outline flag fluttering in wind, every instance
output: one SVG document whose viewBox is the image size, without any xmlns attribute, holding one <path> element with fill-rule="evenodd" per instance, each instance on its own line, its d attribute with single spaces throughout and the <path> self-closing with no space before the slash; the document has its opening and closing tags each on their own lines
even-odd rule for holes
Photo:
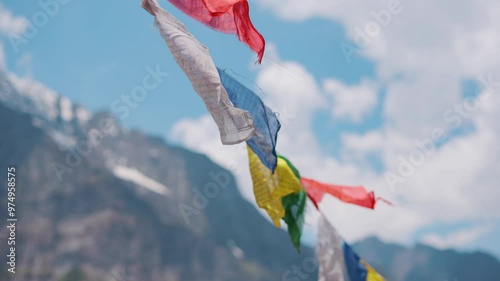
<svg viewBox="0 0 500 281">
<path fill-rule="evenodd" d="M 283 218 L 287 225 L 289 236 L 295 248 L 300 252 L 300 242 L 302 234 L 302 230 L 304 225 L 305 219 L 305 211 L 307 199 L 307 196 L 304 190 L 294 193 L 288 195 L 282 198 L 282 204 L 285 210 L 285 215 Z"/>
<path fill-rule="evenodd" d="M 330 223 L 322 212 L 320 218 L 318 225 L 316 253 L 319 266 L 319 281 L 384 281 L 383 277 L 357 255 L 353 250 L 340 236 L 334 227 Z"/>
<path fill-rule="evenodd" d="M 257 205 L 268 213 L 275 226 L 279 227 L 281 225 L 279 220 L 285 216 L 285 211 L 281 201 L 282 198 L 290 194 L 301 191 L 302 188 L 298 179 L 286 161 L 279 157 L 276 169 L 274 173 L 263 164 L 258 157 L 249 146 L 247 146 L 250 170 L 253 184 L 254 193 Z"/>
<path fill-rule="evenodd" d="M 367 277 L 367 269 L 362 263 L 359 257 L 347 243 L 343 242 L 344 261 L 345 261 L 347 273 L 350 281 L 366 281 Z"/>
<path fill-rule="evenodd" d="M 262 62 L 265 46 L 265 41 L 262 35 L 256 29 L 251 22 L 249 14 L 249 5 L 247 0 L 168 0 L 174 5 L 186 14 L 211 28 L 224 33 L 237 34 L 238 38 L 258 54 L 258 62 Z"/>
<path fill-rule="evenodd" d="M 235 106 L 241 109 L 248 111 L 252 116 L 256 130 L 255 134 L 247 143 L 267 168 L 274 172 L 277 164 L 277 155 L 275 150 L 278 132 L 281 126 L 275 113 L 264 104 L 257 94 L 245 86 L 224 70 L 218 69 L 219 74 L 223 85 L 227 91 L 230 99 Z"/>
<path fill-rule="evenodd" d="M 298 191 L 300 192 L 293 193 L 286 196 L 282 198 L 282 203 L 284 207 L 285 211 L 285 215 L 283 218 L 287 225 L 289 235 L 292 243 L 299 253 L 300 251 L 300 240 L 302 235 L 302 231 L 305 220 L 305 211 L 307 199 L 307 193 L 303 190 Z M 279 158 L 285 161 L 288 166 L 291 170 L 296 178 L 300 181 L 301 176 L 299 172 L 291 162 L 285 157 L 280 155 Z"/>
<path fill-rule="evenodd" d="M 331 225 L 323 214 L 321 214 L 318 224 L 316 254 L 319 266 L 319 276 L 318 281 L 346 281 L 345 276 L 345 262 L 344 260 L 342 240 L 335 228 Z"/>
<path fill-rule="evenodd" d="M 326 193 L 330 194 L 345 202 L 373 209 L 376 201 L 373 192 L 368 192 L 362 187 L 351 187 L 320 183 L 311 179 L 301 177 L 297 168 L 285 157 L 279 154 L 277 168 L 275 174 L 267 168 L 252 149 L 248 146 L 249 163 L 257 205 L 261 208 L 265 209 L 268 214 L 276 226 L 280 226 L 280 217 L 288 224 L 288 232 L 293 245 L 300 253 L 300 242 L 304 221 L 306 202 L 306 197 L 309 197 L 319 211 L 318 204 Z M 380 198 L 382 200 L 390 204 L 390 202 Z"/>
<path fill-rule="evenodd" d="M 306 191 L 309 197 L 313 202 L 317 209 L 319 203 L 322 199 L 325 194 L 329 194 L 335 197 L 344 202 L 349 203 L 368 208 L 373 209 L 375 205 L 376 201 L 375 197 L 374 192 L 368 192 L 363 186 L 352 187 L 339 185 L 329 184 L 322 183 L 314 180 L 305 178 L 301 178 L 301 183 Z M 387 200 L 380 198 L 376 198 L 382 200 L 389 204 L 391 203 Z"/>
<path fill-rule="evenodd" d="M 161 8 L 158 4 L 157 0 L 142 0 L 142 6 L 155 17 L 156 23 L 175 60 L 188 77 L 197 93 L 201 96 L 206 106 L 216 123 L 220 133 L 220 137 L 223 144 L 235 144 L 248 140 L 253 136 L 255 129 L 252 118 L 248 112 L 234 107 L 221 83 L 220 78 L 214 63 L 206 47 L 196 40 L 196 38 L 173 16 Z"/>
</svg>

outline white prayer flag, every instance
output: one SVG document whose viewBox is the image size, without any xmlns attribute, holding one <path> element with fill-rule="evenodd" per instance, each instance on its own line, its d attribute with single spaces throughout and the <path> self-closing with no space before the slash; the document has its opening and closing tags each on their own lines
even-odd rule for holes
<svg viewBox="0 0 500 281">
<path fill-rule="evenodd" d="M 222 143 L 227 145 L 240 143 L 249 139 L 254 135 L 255 129 L 252 118 L 248 112 L 235 107 L 230 100 L 226 91 L 221 82 L 219 74 L 206 46 L 202 45 L 184 26 L 180 21 L 159 6 L 157 0 L 143 0 L 142 3 L 143 8 L 153 15 L 160 32 L 171 52 L 175 60 L 188 77 L 191 82 L 194 89 L 203 100 L 206 106 L 216 123 L 218 127 Z"/>
<path fill-rule="evenodd" d="M 319 265 L 319 281 L 345 281 L 345 264 L 343 246 L 343 240 L 335 229 L 326 218 L 322 212 L 318 224 L 318 227 L 316 253 Z"/>
</svg>

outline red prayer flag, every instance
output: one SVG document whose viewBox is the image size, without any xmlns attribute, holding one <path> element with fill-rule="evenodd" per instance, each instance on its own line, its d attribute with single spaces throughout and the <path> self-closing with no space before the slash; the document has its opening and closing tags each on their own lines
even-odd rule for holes
<svg viewBox="0 0 500 281">
<path fill-rule="evenodd" d="M 251 21 L 249 15 L 249 6 L 247 0 L 168 0 L 175 6 L 191 17 L 216 30 L 224 33 L 237 34 L 238 38 L 258 54 L 258 62 L 261 63 L 263 57 L 265 46 L 265 41 L 262 35 L 256 30 Z"/>
<path fill-rule="evenodd" d="M 373 192 L 368 192 L 365 188 L 361 186 L 353 187 L 329 184 L 321 183 L 311 179 L 301 177 L 301 183 L 306 191 L 309 198 L 310 198 L 317 208 L 323 197 L 327 193 L 332 195 L 344 202 L 349 203 L 368 208 L 374 209 L 375 204 L 376 200 Z M 387 200 L 381 198 L 377 198 L 377 200 L 382 200 L 390 204 Z"/>
<path fill-rule="evenodd" d="M 202 0 L 208 10 L 214 14 L 214 15 L 227 12 L 233 5 L 240 1 L 241 0 Z"/>
</svg>

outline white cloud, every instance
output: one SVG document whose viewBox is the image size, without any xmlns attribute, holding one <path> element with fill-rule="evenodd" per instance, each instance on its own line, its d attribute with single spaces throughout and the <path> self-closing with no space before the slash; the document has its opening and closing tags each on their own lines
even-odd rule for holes
<svg viewBox="0 0 500 281">
<path fill-rule="evenodd" d="M 350 243 L 375 235 L 384 240 L 402 243 L 407 243 L 409 238 L 416 230 L 429 224 L 431 219 L 416 211 L 404 206 L 389 206 L 383 203 L 377 204 L 376 209 L 372 210 L 340 202 L 334 198 L 327 196 L 321 204 L 321 208 L 328 216 L 342 236 Z M 373 187 L 367 184 L 368 189 Z"/>
<path fill-rule="evenodd" d="M 352 121 L 358 123 L 362 121 L 364 117 L 372 112 L 377 104 L 377 89 L 373 82 L 363 81 L 360 85 L 352 86 L 346 86 L 340 81 L 333 79 L 328 79 L 323 82 L 324 91 L 332 96 L 334 100 L 334 105 L 332 111 L 333 117 L 350 119 Z"/>
<path fill-rule="evenodd" d="M 29 23 L 27 19 L 23 17 L 18 16 L 14 16 L 11 11 L 7 10 L 0 2 L 0 33 L 10 36 L 19 36 L 24 32 L 27 27 Z"/>
<path fill-rule="evenodd" d="M 441 249 L 456 248 L 462 248 L 466 247 L 484 235 L 491 232 L 494 228 L 490 226 L 480 226 L 477 227 L 465 229 L 452 233 L 448 235 L 442 236 L 436 234 L 432 234 L 424 236 L 421 240 L 422 243 Z"/>
<path fill-rule="evenodd" d="M 474 0 L 427 2 L 403 0 L 375 0 L 347 1 L 315 0 L 309 1 L 291 0 L 285 5 L 279 0 L 258 0 L 261 5 L 272 9 L 277 15 L 290 20 L 301 20 L 316 17 L 326 18 L 339 22 L 345 26 L 349 38 L 354 42 L 366 41 L 366 46 L 360 45 L 360 53 L 376 61 L 378 78 L 387 83 L 388 88 L 387 97 L 384 102 L 385 115 L 397 130 L 415 136 L 427 134 L 430 126 L 441 121 L 442 114 L 449 105 L 460 100 L 460 83 L 463 78 L 475 78 L 479 75 L 500 71 L 500 58 L 495 54 L 500 44 L 500 19 L 494 11 L 500 10 L 500 2 L 492 0 Z M 366 32 L 366 28 L 376 24 L 377 19 L 386 26 L 381 26 L 378 35 L 372 36 Z M 396 13 L 389 13 L 394 3 L 400 3 Z M 388 20 L 380 20 L 382 14 L 386 15 Z"/>
<path fill-rule="evenodd" d="M 179 143 L 188 148 L 201 153 L 205 154 L 218 164 L 223 167 L 233 172 L 236 177 L 240 190 L 246 199 L 252 199 L 253 195 L 248 167 L 245 144 L 226 146 L 222 145 L 217 127 L 210 115 L 207 114 L 196 119 L 184 119 L 177 122 L 168 134 L 168 138 L 174 142 Z"/>
<path fill-rule="evenodd" d="M 379 150 L 384 147 L 384 142 L 383 135 L 378 131 L 374 131 L 372 132 L 368 132 L 363 135 L 354 134 L 350 133 L 344 133 L 342 136 L 342 142 L 344 145 L 344 149 L 348 152 L 361 153 L 365 154 L 370 152 L 374 152 Z"/>
<path fill-rule="evenodd" d="M 272 109 L 278 112 L 286 110 L 290 113 L 298 117 L 293 120 L 295 129 L 298 122 L 300 128 L 311 122 L 312 116 L 316 110 L 327 108 L 327 101 L 322 93 L 314 77 L 303 66 L 296 62 L 282 62 L 278 61 L 265 61 L 259 70 L 259 74 L 257 78 L 257 83 L 266 95 L 264 99 Z"/>
<path fill-rule="evenodd" d="M 370 156 L 381 157 L 381 151 L 385 146 L 385 136 L 379 131 L 374 131 L 372 132 L 368 132 L 362 135 L 350 133 L 342 133 L 341 138 L 342 148 L 340 158 L 345 162 L 353 162 L 360 166 L 361 168 L 366 169 L 373 169 L 373 163 L 370 163 L 368 160 Z"/>
</svg>

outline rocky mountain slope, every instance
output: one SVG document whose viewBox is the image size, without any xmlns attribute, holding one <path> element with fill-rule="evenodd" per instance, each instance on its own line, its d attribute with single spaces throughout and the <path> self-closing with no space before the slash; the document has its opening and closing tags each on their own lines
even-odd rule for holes
<svg viewBox="0 0 500 281">
<path fill-rule="evenodd" d="M 15 166 L 17 179 L 16 202 L 17 209 L 16 274 L 6 273 L 6 260 L 7 244 L 3 237 L 0 241 L 1 280 L 45 280 L 49 281 L 72 280 L 132 280 L 136 281 L 183 280 L 281 280 L 284 273 L 315 254 L 311 248 L 304 247 L 299 255 L 292 246 L 286 233 L 267 222 L 249 202 L 242 198 L 230 173 L 212 162 L 205 156 L 167 144 L 161 139 L 123 128 L 115 118 L 107 113 L 93 114 L 35 82 L 25 80 L 0 72 L 0 161 L 1 181 L 5 183 L 7 166 Z M 5 230 L 6 214 L 2 209 L 0 227 Z M 0 192 L 0 202 L 7 202 L 5 189 Z M 312 272 L 304 280 L 317 280 L 316 272 Z"/>
</svg>

